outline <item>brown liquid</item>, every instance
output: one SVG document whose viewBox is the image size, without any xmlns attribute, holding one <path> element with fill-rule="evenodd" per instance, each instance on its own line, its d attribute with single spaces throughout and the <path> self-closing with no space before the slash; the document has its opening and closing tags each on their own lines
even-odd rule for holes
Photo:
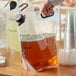
<svg viewBox="0 0 76 76">
<path fill-rule="evenodd" d="M 37 70 L 42 69 L 42 70 L 47 69 L 49 69 L 47 68 L 53 66 L 57 65 L 57 51 L 56 46 L 55 37 L 53 34 L 52 36 L 49 34 L 45 34 L 44 33 L 45 37 L 44 39 L 39 39 L 41 40 L 34 39 L 37 37 L 39 37 L 39 35 L 37 36 L 34 35 L 27 38 L 27 40 L 23 41 L 21 41 L 22 54 L 25 60 L 25 57 L 29 63 L 30 63 L 33 68 Z"/>
</svg>

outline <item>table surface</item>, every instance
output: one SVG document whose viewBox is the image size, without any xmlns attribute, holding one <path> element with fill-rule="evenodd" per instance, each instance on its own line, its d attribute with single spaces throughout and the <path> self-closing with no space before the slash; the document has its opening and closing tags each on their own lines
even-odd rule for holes
<svg viewBox="0 0 76 76">
<path fill-rule="evenodd" d="M 22 67 L 20 53 L 18 52 L 12 51 L 10 54 L 9 61 L 9 65 L 5 67 L 0 67 L 0 76 L 76 76 L 76 66 L 69 66 L 71 67 L 67 66 L 68 67 L 64 66 L 60 66 L 58 67 L 45 72 L 36 72 L 28 71 Z"/>
</svg>

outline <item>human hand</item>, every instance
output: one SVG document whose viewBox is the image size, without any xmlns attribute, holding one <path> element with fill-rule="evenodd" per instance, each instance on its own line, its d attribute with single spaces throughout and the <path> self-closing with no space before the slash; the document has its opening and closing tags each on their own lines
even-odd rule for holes
<svg viewBox="0 0 76 76">
<path fill-rule="evenodd" d="M 49 16 L 49 15 L 54 13 L 53 8 L 54 7 L 50 1 L 49 0 L 45 0 L 42 5 L 41 10 L 41 14 L 44 16 Z"/>
</svg>

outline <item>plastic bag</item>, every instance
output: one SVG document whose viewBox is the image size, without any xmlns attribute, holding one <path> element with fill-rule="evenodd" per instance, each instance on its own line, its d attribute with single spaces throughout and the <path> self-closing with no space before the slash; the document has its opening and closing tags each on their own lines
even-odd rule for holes
<svg viewBox="0 0 76 76">
<path fill-rule="evenodd" d="M 8 48 L 7 37 L 7 32 L 6 34 L 7 26 L 8 16 L 6 15 L 8 15 L 5 8 L 4 7 L 0 7 L 0 66 L 6 66 L 8 62 L 8 58 L 9 54 Z"/>
<path fill-rule="evenodd" d="M 25 22 L 20 26 L 19 27 L 19 33 L 20 37 L 21 49 L 22 61 L 25 68 L 33 71 L 42 71 L 47 70 L 51 68 L 56 66 L 57 64 L 57 53 L 56 42 L 55 38 L 56 36 L 56 32 L 55 23 L 51 21 L 44 19 L 43 19 L 39 17 L 38 16 L 36 11 L 34 11 L 30 4 L 29 5 L 26 11 L 25 16 Z"/>
</svg>

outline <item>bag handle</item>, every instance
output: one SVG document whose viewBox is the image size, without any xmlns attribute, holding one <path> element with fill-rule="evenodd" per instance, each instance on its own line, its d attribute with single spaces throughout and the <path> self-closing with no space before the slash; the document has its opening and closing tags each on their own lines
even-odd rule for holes
<svg viewBox="0 0 76 76">
<path fill-rule="evenodd" d="M 20 7 L 24 6 L 20 11 L 23 11 L 24 9 L 28 7 L 28 4 L 27 3 L 23 3 L 19 6 L 19 9 Z M 24 5 L 25 5 L 25 6 Z"/>
<path fill-rule="evenodd" d="M 46 18 L 50 17 L 54 15 L 54 11 L 53 13 L 47 16 L 43 16 L 41 13 L 41 16 L 42 18 Z"/>
</svg>

